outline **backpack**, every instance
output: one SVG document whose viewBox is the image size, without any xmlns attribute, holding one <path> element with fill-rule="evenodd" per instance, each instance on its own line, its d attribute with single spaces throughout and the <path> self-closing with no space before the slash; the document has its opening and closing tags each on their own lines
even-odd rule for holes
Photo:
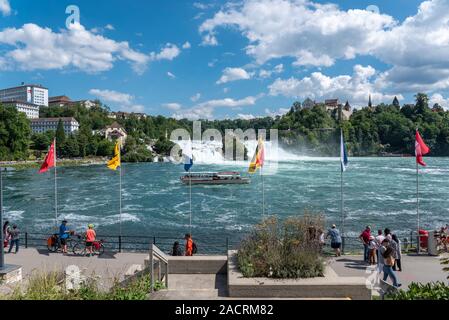
<svg viewBox="0 0 449 320">
<path fill-rule="evenodd" d="M 195 242 L 192 242 L 192 253 L 195 254 L 196 254 L 198 250 L 197 251 L 197 246 Z"/>
</svg>

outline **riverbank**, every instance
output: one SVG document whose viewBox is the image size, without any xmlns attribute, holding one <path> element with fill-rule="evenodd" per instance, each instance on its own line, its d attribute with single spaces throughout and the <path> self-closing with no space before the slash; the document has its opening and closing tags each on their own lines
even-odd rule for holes
<svg viewBox="0 0 449 320">
<path fill-rule="evenodd" d="M 86 166 L 104 164 L 109 160 L 107 157 L 95 157 L 93 158 L 88 158 L 66 159 L 57 159 L 57 167 L 67 167 Z M 38 168 L 42 165 L 43 160 L 34 160 L 32 161 L 0 161 L 0 166 L 5 167 L 10 167 L 19 170 Z"/>
</svg>

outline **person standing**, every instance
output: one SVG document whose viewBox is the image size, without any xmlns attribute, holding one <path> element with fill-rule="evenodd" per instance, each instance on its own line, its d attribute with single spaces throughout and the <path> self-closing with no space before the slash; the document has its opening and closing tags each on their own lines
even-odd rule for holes
<svg viewBox="0 0 449 320">
<path fill-rule="evenodd" d="M 17 225 L 14 224 L 12 228 L 9 232 L 10 236 L 10 247 L 8 253 L 11 253 L 13 247 L 15 246 L 15 254 L 17 254 L 19 250 L 19 242 L 20 232 L 17 226 Z"/>
<path fill-rule="evenodd" d="M 393 234 L 392 237 L 392 241 L 396 243 L 397 245 L 395 248 L 396 252 L 395 259 L 395 263 L 392 270 L 402 272 L 401 257 L 401 244 L 399 238 L 395 235 L 397 234 Z"/>
<path fill-rule="evenodd" d="M 63 220 L 61 226 L 60 224 L 59 233 L 59 238 L 62 248 L 62 250 L 63 254 L 67 254 L 67 240 L 69 237 L 70 232 L 67 226 L 67 220 Z"/>
<path fill-rule="evenodd" d="M 381 247 L 382 243 L 385 238 L 385 236 L 383 236 L 383 232 L 380 228 L 378 231 L 378 235 L 375 238 L 377 244 L 376 255 L 378 260 L 380 259 L 379 256 L 379 248 Z"/>
<path fill-rule="evenodd" d="M 185 252 L 185 256 L 193 256 L 193 242 L 192 238 L 190 234 L 186 234 L 185 237 L 186 243 L 185 248 L 186 246 Z"/>
<path fill-rule="evenodd" d="M 93 246 L 96 239 L 96 233 L 94 229 L 94 225 L 93 224 L 89 224 L 86 233 L 86 241 L 85 246 L 86 244 L 86 249 L 88 256 L 92 256 L 93 254 Z"/>
<path fill-rule="evenodd" d="M 374 236 L 371 236 L 370 239 L 368 247 L 369 251 L 369 261 L 370 265 L 376 265 L 376 254 L 377 248 L 378 246 Z"/>
<path fill-rule="evenodd" d="M 369 263 L 369 245 L 371 234 L 371 228 L 370 226 L 366 226 L 365 230 L 360 234 L 359 238 L 362 242 L 364 246 L 364 261 L 368 263 Z"/>
<path fill-rule="evenodd" d="M 327 234 L 326 238 L 330 237 L 331 239 L 331 248 L 334 249 L 336 257 L 342 256 L 341 255 L 341 249 L 342 239 L 340 233 L 335 224 L 333 224 L 331 229 L 329 229 Z"/>
<path fill-rule="evenodd" d="M 181 256 L 183 255 L 181 251 L 180 245 L 178 241 L 176 241 L 173 246 L 172 252 L 172 256 Z"/>
<path fill-rule="evenodd" d="M 382 242 L 380 247 L 378 249 L 378 271 L 380 274 L 383 270 L 384 262 L 384 254 L 389 245 L 389 241 L 386 237 Z"/>
<path fill-rule="evenodd" d="M 384 262 L 383 271 L 384 275 L 383 276 L 383 281 L 386 281 L 389 276 L 391 278 L 393 282 L 393 286 L 397 288 L 402 286 L 401 285 L 398 280 L 397 276 L 394 270 L 393 269 L 394 264 L 395 264 L 394 254 L 395 254 L 393 249 L 391 246 L 387 248 L 383 254 Z"/>
<path fill-rule="evenodd" d="M 3 233 L 3 240 L 4 238 L 3 248 L 7 248 L 9 244 L 10 238 L 10 228 L 9 221 L 5 221 L 3 227 L 2 231 Z"/>
</svg>

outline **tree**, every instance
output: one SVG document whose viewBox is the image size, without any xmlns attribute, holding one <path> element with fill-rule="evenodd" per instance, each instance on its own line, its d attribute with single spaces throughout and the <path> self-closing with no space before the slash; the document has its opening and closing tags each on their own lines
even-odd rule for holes
<svg viewBox="0 0 449 320">
<path fill-rule="evenodd" d="M 414 109 L 415 114 L 421 115 L 428 111 L 429 107 L 428 105 L 429 101 L 427 94 L 422 93 L 418 93 L 415 97 L 416 102 L 415 107 L 415 111 Z"/>
<path fill-rule="evenodd" d="M 16 108 L 12 106 L 3 106 L 0 102 L 0 160 L 16 160 L 27 159 L 29 152 L 29 146 L 30 142 L 29 139 L 31 131 L 29 122 L 24 113 L 18 112 Z"/>
</svg>

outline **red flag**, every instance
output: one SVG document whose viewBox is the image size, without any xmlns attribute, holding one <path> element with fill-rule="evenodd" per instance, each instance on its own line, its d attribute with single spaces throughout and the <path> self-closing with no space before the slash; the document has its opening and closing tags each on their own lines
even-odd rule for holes
<svg viewBox="0 0 449 320">
<path fill-rule="evenodd" d="M 420 135 L 418 130 L 417 129 L 416 134 L 415 151 L 416 159 L 417 163 L 421 165 L 422 166 L 426 166 L 426 164 L 423 160 L 423 156 L 429 153 L 430 151 L 429 147 L 427 146 Z"/>
<path fill-rule="evenodd" d="M 39 171 L 39 173 L 43 173 L 47 172 L 50 168 L 55 167 L 56 157 L 55 156 L 55 140 L 54 140 L 50 147 L 49 151 L 46 157 L 44 162 L 41 167 Z"/>
</svg>

